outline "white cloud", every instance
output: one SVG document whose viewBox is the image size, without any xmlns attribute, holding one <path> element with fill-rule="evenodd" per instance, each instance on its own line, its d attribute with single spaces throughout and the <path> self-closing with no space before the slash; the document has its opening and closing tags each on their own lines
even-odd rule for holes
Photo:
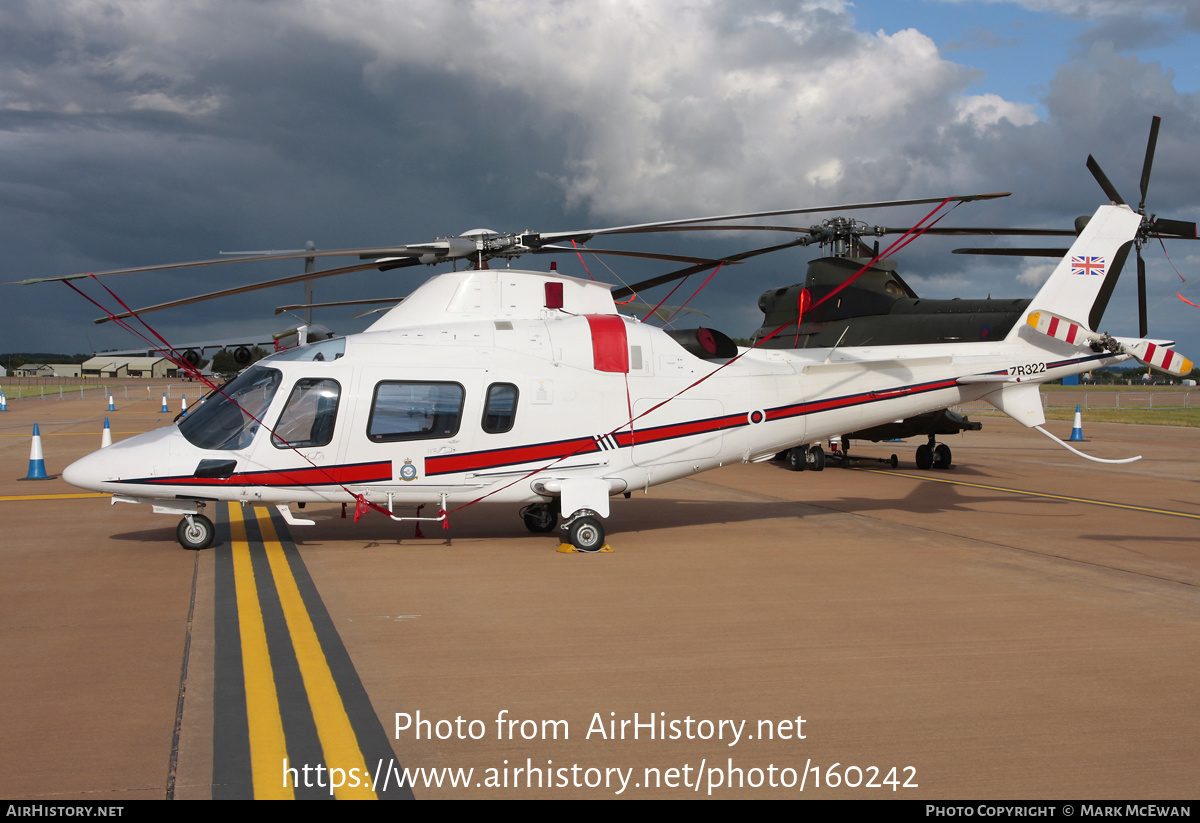
<svg viewBox="0 0 1200 823">
<path fill-rule="evenodd" d="M 953 179 L 954 152 L 940 152 L 932 167 L 928 157 L 944 123 L 967 122 L 979 136 L 1004 121 L 1020 126 L 1033 122 L 1032 109 L 991 96 L 963 97 L 970 73 L 940 56 L 933 40 L 915 30 L 870 34 L 856 31 L 844 3 L 761 4 L 697 0 L 648 4 L 626 0 L 562 0 L 553 5 L 528 0 L 499 3 L 413 2 L 398 6 L 370 3 L 292 4 L 291 20 L 370 53 L 364 77 L 382 95 L 412 66 L 449 73 L 469 84 L 524 96 L 549 126 L 569 132 L 568 168 L 557 173 L 569 204 L 586 204 L 601 216 L 693 213 L 805 202 L 844 196 L 885 196 L 936 183 L 939 191 Z"/>
<path fill-rule="evenodd" d="M 312 236 L 324 246 L 419 240 L 485 223 L 498 229 L 552 229 L 711 213 L 1011 189 L 1015 197 L 964 207 L 950 222 L 968 224 L 1065 226 L 1096 203 L 1098 191 L 1082 164 L 1094 152 L 1125 196 L 1135 191 L 1150 113 L 1165 116 L 1151 197 L 1153 208 L 1175 219 L 1196 218 L 1195 134 L 1200 133 L 1200 97 L 1175 91 L 1170 69 L 1109 48 L 1064 49 L 1058 75 L 1044 78 L 1043 121 L 1031 108 L 992 94 L 971 94 L 974 72 L 946 58 L 919 28 L 872 33 L 856 30 L 849 3 L 790 0 L 537 0 L 370 0 L 176 0 L 11 0 L 0 5 L 0 204 L 8 218 L 7 248 L 23 247 L 31 275 L 212 254 L 222 243 L 295 245 Z M 904 270 L 928 273 L 918 293 L 942 296 L 1014 293 L 1016 263 L 990 264 L 986 281 L 968 279 L 980 264 L 922 250 L 938 241 L 924 237 L 904 252 Z M 771 277 L 801 279 L 793 258 L 756 261 Z M 730 285 L 726 306 L 740 305 L 742 287 Z M 1034 267 L 1020 275 L 1030 287 L 1045 276 Z M 163 299 L 198 290 L 188 281 Z M 1040 7 L 1068 14 L 1073 6 L 1047 3 Z"/>
<path fill-rule="evenodd" d="M 1032 287 L 1039 287 L 1048 279 L 1056 267 L 1057 263 L 1026 265 L 1017 276 L 1018 283 L 1019 282 Z"/>
<path fill-rule="evenodd" d="M 1002 120 L 1007 120 L 1010 124 L 1018 126 L 1028 126 L 1038 121 L 1033 105 L 1009 102 L 994 94 L 964 96 L 958 99 L 955 121 L 961 123 L 969 123 L 979 135 Z"/>
</svg>

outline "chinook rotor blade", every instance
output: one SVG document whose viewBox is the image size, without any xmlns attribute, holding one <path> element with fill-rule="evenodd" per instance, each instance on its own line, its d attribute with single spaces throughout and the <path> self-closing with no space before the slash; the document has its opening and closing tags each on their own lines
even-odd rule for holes
<svg viewBox="0 0 1200 823">
<path fill-rule="evenodd" d="M 1197 224 L 1193 222 L 1180 221 L 1162 218 L 1155 218 L 1148 227 L 1149 233 L 1172 239 L 1197 239 Z"/>
<path fill-rule="evenodd" d="M 116 314 L 110 317 L 98 318 L 92 321 L 97 324 L 128 318 L 134 315 L 161 310 L 272 287 L 308 280 L 380 268 L 380 263 L 368 263 L 349 266 L 295 275 L 262 282 L 229 288 L 200 295 L 167 302 Z M 386 264 L 392 268 L 419 265 L 417 258 L 405 261 L 397 261 Z"/>
<path fill-rule="evenodd" d="M 953 254 L 987 255 L 998 256 L 1017 256 L 1062 258 L 1070 250 L 1066 248 L 961 248 L 952 250 Z"/>
<path fill-rule="evenodd" d="M 788 248 L 804 245 L 807 238 L 801 238 L 790 242 L 740 253 L 710 264 L 701 264 L 693 266 L 613 290 L 612 294 L 615 299 L 631 296 L 641 289 L 647 289 L 683 278 L 695 273 L 707 270 L 726 263 L 733 263 L 756 256 Z"/>
<path fill-rule="evenodd" d="M 1104 173 L 1097 162 L 1092 155 L 1089 155 L 1086 165 L 1105 193 L 1113 203 L 1120 205 L 1127 205 L 1125 200 L 1119 194 L 1111 182 Z"/>
<path fill-rule="evenodd" d="M 1146 338 L 1148 331 L 1146 285 L 1146 269 L 1144 260 L 1139 250 L 1137 254 L 1137 289 L 1139 320 L 1139 337 Z"/>
<path fill-rule="evenodd" d="M 1140 183 L 1140 192 L 1141 198 L 1138 209 L 1140 213 L 1144 213 L 1149 180 L 1161 121 L 1161 117 L 1153 116 Z"/>
<path fill-rule="evenodd" d="M 922 234 L 949 236 L 965 236 L 970 235 L 993 236 L 1044 236 L 1048 237 L 1063 236 L 1076 236 L 1076 232 L 1072 230 L 1018 228 L 964 227 L 939 227 L 935 226 L 925 230 Z M 912 230 L 911 228 L 885 227 L 886 233 L 904 233 Z"/>
</svg>

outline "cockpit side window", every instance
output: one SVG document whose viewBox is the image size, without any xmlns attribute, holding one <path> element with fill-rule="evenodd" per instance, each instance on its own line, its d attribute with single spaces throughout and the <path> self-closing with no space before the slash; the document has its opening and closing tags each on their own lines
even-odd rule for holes
<svg viewBox="0 0 1200 823">
<path fill-rule="evenodd" d="M 495 383 L 490 385 L 487 391 L 482 423 L 483 430 L 487 433 L 503 433 L 511 430 L 514 425 L 518 395 L 518 390 L 515 385 L 507 383 Z"/>
<path fill-rule="evenodd" d="M 278 448 L 300 448 L 324 446 L 331 442 L 340 398 L 340 385 L 333 379 L 304 378 L 297 381 L 274 429 L 271 441 Z"/>
<path fill-rule="evenodd" d="M 450 437 L 459 431 L 465 392 L 459 383 L 434 382 L 386 381 L 377 384 L 368 425 L 368 437 L 375 442 L 383 442 Z"/>
<path fill-rule="evenodd" d="M 179 429 L 188 441 L 198 448 L 213 450 L 235 450 L 249 447 L 262 419 L 283 378 L 280 371 L 255 365 L 248 369 L 180 421 Z"/>
</svg>

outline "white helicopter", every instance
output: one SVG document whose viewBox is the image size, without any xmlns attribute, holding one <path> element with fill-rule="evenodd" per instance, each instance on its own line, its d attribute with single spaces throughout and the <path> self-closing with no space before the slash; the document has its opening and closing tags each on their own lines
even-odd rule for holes
<svg viewBox="0 0 1200 823">
<path fill-rule="evenodd" d="M 481 267 L 434 276 L 362 333 L 310 343 L 261 360 L 174 425 L 121 441 L 72 463 L 62 474 L 74 486 L 112 494 L 114 502 L 151 503 L 155 512 L 182 515 L 176 535 L 185 548 L 209 547 L 215 529 L 202 510 L 216 500 L 275 505 L 290 525 L 308 524 L 289 509 L 292 503 L 343 503 L 382 511 L 395 520 L 443 521 L 458 508 L 480 502 L 518 505 L 531 532 L 563 530 L 575 551 L 601 550 L 611 498 L 733 463 L 767 461 L 781 451 L 857 429 L 981 399 L 1070 448 L 1043 429 L 1038 384 L 1132 358 L 1177 375 L 1193 367 L 1163 341 L 1113 338 L 1094 329 L 1127 253 L 1148 219 L 1122 203 L 1098 208 L 1007 338 L 985 342 L 803 350 L 739 348 L 717 331 L 669 332 L 621 314 L 607 285 L 548 272 L 485 268 L 484 260 L 538 250 L 559 239 L 763 215 L 741 215 L 554 235 L 475 233 L 430 244 L 367 250 L 375 262 L 334 271 L 475 258 Z M 440 508 L 435 518 L 400 512 L 431 502 Z"/>
</svg>

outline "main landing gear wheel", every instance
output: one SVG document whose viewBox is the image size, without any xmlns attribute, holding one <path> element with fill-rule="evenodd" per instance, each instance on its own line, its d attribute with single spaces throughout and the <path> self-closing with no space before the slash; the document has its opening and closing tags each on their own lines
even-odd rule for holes
<svg viewBox="0 0 1200 823">
<path fill-rule="evenodd" d="M 917 468 L 921 470 L 927 470 L 931 468 L 933 464 L 933 450 L 929 445 L 923 444 L 916 449 L 915 459 Z"/>
<path fill-rule="evenodd" d="M 213 542 L 215 535 L 215 528 L 211 520 L 200 514 L 196 514 L 183 517 L 177 527 L 177 540 L 185 549 L 196 550 L 202 550 L 208 548 Z"/>
<path fill-rule="evenodd" d="M 807 468 L 814 471 L 822 471 L 825 466 L 825 454 L 822 448 L 818 445 L 814 445 L 808 451 L 806 456 L 807 460 Z"/>
<path fill-rule="evenodd" d="M 572 545 L 580 552 L 598 552 L 604 544 L 605 534 L 603 526 L 598 519 L 588 516 L 576 518 L 571 524 L 568 531 L 568 537 Z"/>
<path fill-rule="evenodd" d="M 548 533 L 554 530 L 558 523 L 558 511 L 557 506 L 547 503 L 533 504 L 522 509 L 521 514 L 527 529 L 533 533 Z"/>
<path fill-rule="evenodd" d="M 788 450 L 786 454 L 786 459 L 788 468 L 793 471 L 804 471 L 806 467 L 808 451 L 802 446 Z"/>
<path fill-rule="evenodd" d="M 946 444 L 942 443 L 935 447 L 933 455 L 933 465 L 935 468 L 946 469 L 950 468 L 952 455 L 950 448 Z"/>
<path fill-rule="evenodd" d="M 898 458 L 896 454 L 892 454 L 889 460 L 890 465 L 893 469 L 897 468 L 899 463 Z"/>
</svg>

